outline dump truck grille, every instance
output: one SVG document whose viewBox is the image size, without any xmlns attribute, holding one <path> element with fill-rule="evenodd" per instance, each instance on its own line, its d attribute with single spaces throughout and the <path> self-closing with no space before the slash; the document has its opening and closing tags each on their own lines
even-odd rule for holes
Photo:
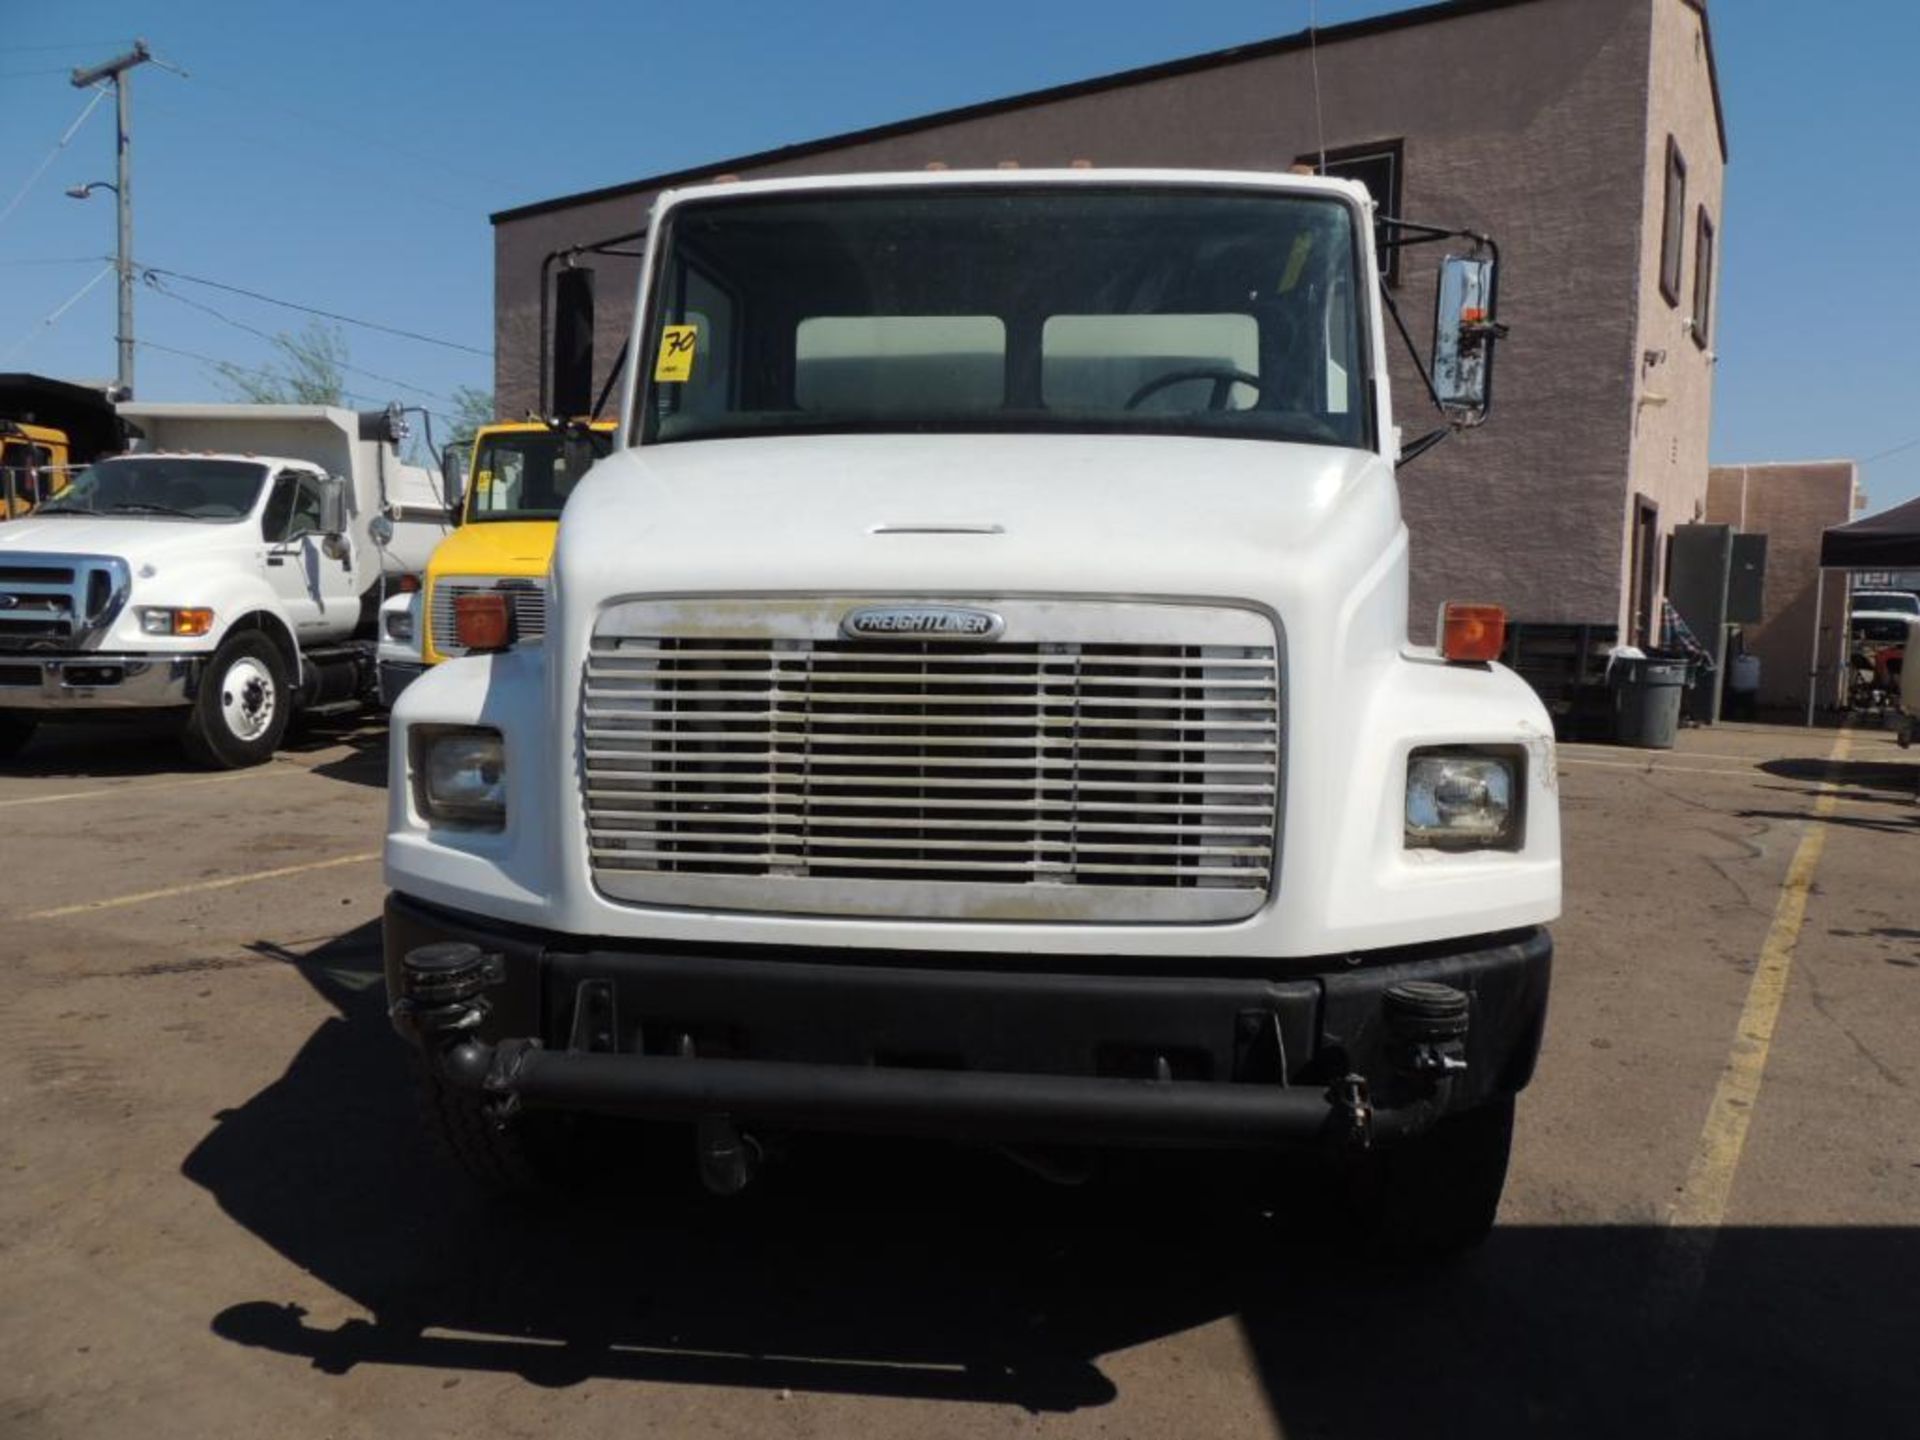
<svg viewBox="0 0 1920 1440">
<path fill-rule="evenodd" d="M 450 577 L 433 583 L 430 614 L 434 649 L 444 656 L 460 656 L 468 652 L 458 641 L 455 625 L 455 601 L 459 596 L 504 591 L 509 595 L 515 619 L 518 640 L 529 640 L 544 637 L 546 625 L 546 586 L 543 580 L 484 577 Z"/>
<path fill-rule="evenodd" d="M 1221 920 L 1242 917 L 1263 905 L 1275 873 L 1281 754 L 1280 672 L 1272 623 L 1251 611 L 1136 604 L 1001 603 L 1006 639 L 845 638 L 837 630 L 852 602 L 811 602 L 759 616 L 753 602 L 634 602 L 611 609 L 593 638 L 583 677 L 581 741 L 590 858 L 598 887 L 615 898 L 735 908 L 950 918 Z"/>
<path fill-rule="evenodd" d="M 107 628 L 119 614 L 127 598 L 130 576 L 126 562 L 116 557 L 49 554 L 35 557 L 9 556 L 0 566 L 0 650 L 67 650 L 75 647 Z"/>
</svg>

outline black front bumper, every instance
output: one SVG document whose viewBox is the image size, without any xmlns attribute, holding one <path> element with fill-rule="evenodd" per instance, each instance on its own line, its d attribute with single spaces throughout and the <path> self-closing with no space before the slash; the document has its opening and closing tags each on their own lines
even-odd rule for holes
<svg viewBox="0 0 1920 1440">
<path fill-rule="evenodd" d="M 724 1116 L 743 1125 L 947 1136 L 997 1142 L 1276 1146 L 1334 1138 L 1353 1144 L 1395 1139 L 1528 1083 L 1544 1022 L 1552 942 L 1539 928 L 1404 950 L 1247 966 L 1222 962 L 1171 975 L 1166 957 L 967 956 L 579 941 L 438 910 L 396 895 L 386 904 L 385 965 L 395 1026 L 433 1055 L 443 1077 L 489 1094 L 505 1112 L 524 1105 L 685 1120 Z M 1467 997 L 1462 1033 L 1442 1041 L 1408 1023 L 1397 998 L 1410 980 L 1441 984 Z M 466 980 L 449 983 L 442 969 L 447 941 L 473 947 Z"/>
</svg>

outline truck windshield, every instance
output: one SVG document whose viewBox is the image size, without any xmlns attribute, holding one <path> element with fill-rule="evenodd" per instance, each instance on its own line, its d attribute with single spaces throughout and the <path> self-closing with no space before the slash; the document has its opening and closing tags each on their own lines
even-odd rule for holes
<svg viewBox="0 0 1920 1440">
<path fill-rule="evenodd" d="M 1339 198 L 1231 188 L 1055 186 L 1034 184 L 753 196 L 686 202 L 673 210 L 655 280 L 644 364 L 643 444 L 760 434 L 1004 430 L 1174 433 L 1366 446 L 1371 438 L 1353 209 Z"/>
<path fill-rule="evenodd" d="M 69 487 L 39 509 L 38 514 L 84 513 L 232 522 L 251 514 L 267 474 L 267 465 L 257 462 L 186 457 L 132 456 L 101 461 L 75 473 Z"/>
<path fill-rule="evenodd" d="M 468 504 L 468 520 L 475 521 L 557 519 L 569 494 L 586 469 L 579 461 L 579 443 L 576 439 L 571 465 L 565 437 L 559 430 L 540 430 L 483 435 L 477 445 Z M 611 453 L 612 432 L 595 429 L 585 436 L 595 461 Z"/>
<path fill-rule="evenodd" d="M 1872 611 L 1920 616 L 1920 595 L 1907 592 L 1856 592 L 1852 598 L 1852 608 L 1856 611 Z"/>
</svg>

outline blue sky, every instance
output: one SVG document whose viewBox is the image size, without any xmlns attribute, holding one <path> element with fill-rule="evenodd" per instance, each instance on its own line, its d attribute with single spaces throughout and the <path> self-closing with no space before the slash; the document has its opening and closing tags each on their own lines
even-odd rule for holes
<svg viewBox="0 0 1920 1440">
<path fill-rule="evenodd" d="M 1113 0 L 971 0 L 965 7 L 878 0 L 712 0 L 698 7 L 645 0 L 557 9 L 496 0 L 460 4 L 198 0 L 192 6 L 118 0 L 12 1 L 0 45 L 0 206 L 9 205 L 86 104 L 65 70 L 112 55 L 138 33 L 189 79 L 146 66 L 134 82 L 138 261 L 384 323 L 484 351 L 491 345 L 491 211 L 518 203 L 1303 28 L 1310 0 L 1216 0 L 1198 6 Z M 1865 475 L 1874 510 L 1920 494 L 1920 404 L 1915 404 L 1920 290 L 1906 281 L 1906 250 L 1920 227 L 1920 194 L 1907 182 L 1920 107 L 1910 62 L 1920 51 L 1920 8 L 1895 0 L 1848 0 L 1844 22 L 1825 9 L 1750 1 L 1713 9 L 1732 154 L 1725 211 L 1714 457 L 1724 461 L 1876 455 Z M 71 201 L 66 186 L 112 176 L 111 102 L 99 106 L 0 224 L 0 369 L 111 377 L 114 286 L 104 279 L 47 328 L 41 321 L 97 275 L 114 242 L 111 195 Z M 139 296 L 138 334 L 154 346 L 251 364 L 267 351 L 257 332 L 299 327 L 299 314 L 175 280 Z M 348 328 L 355 391 L 376 402 L 398 393 L 441 409 L 453 386 L 489 383 L 489 361 L 474 353 Z M 215 390 L 202 362 L 153 347 L 138 357 L 143 398 L 204 398 Z M 1317 0 L 1322 25 L 1403 7 L 1374 0 Z"/>
</svg>

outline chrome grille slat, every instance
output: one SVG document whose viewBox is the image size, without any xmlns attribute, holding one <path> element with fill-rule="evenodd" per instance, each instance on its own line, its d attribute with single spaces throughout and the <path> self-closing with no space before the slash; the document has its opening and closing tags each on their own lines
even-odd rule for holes
<svg viewBox="0 0 1920 1440">
<path fill-rule="evenodd" d="M 599 887 L 615 899 L 819 913 L 1108 919 L 1232 919 L 1259 909 L 1274 881 L 1281 755 L 1280 668 L 1271 623 L 1248 611 L 1111 602 L 1006 602 L 1006 638 L 993 641 L 893 637 L 847 640 L 834 630 L 851 601 L 622 601 L 602 614 L 583 669 L 579 742 L 590 859 Z"/>
</svg>

